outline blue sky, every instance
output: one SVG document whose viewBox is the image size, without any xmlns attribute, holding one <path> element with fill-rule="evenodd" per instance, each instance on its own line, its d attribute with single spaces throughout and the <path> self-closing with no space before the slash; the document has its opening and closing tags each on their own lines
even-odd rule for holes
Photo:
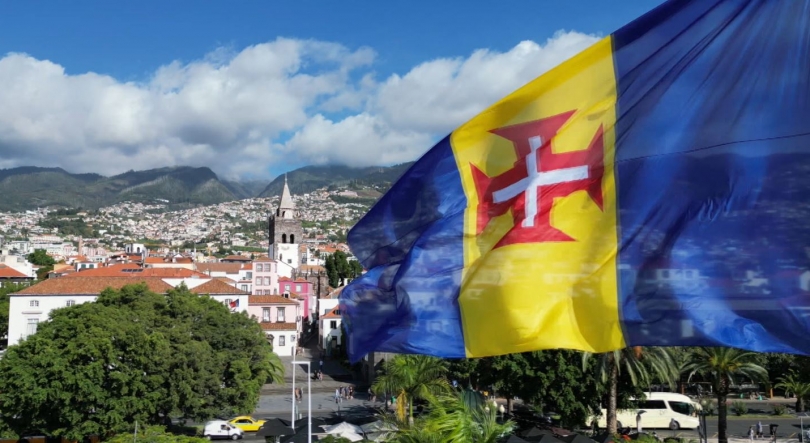
<svg viewBox="0 0 810 443">
<path fill-rule="evenodd" d="M 39 163 L 79 172 L 91 169 L 104 173 L 122 172 L 124 167 L 153 167 L 162 161 L 172 163 L 212 162 L 222 155 L 250 158 L 249 165 L 228 166 L 208 164 L 219 173 L 236 177 L 263 177 L 308 163 L 364 163 L 347 146 L 342 157 L 321 146 L 316 137 L 340 125 L 344 131 L 363 126 L 376 128 L 376 137 L 357 138 L 352 142 L 371 153 L 374 160 L 387 163 L 413 159 L 430 146 L 408 147 L 429 142 L 463 121 L 447 120 L 442 126 L 404 125 L 405 118 L 392 123 L 400 111 L 381 97 L 408 98 L 402 109 L 418 105 L 421 96 L 439 100 L 448 88 L 464 87 L 464 70 L 484 70 L 471 56 L 477 50 L 487 50 L 489 55 L 512 54 L 519 43 L 530 40 L 539 46 L 530 51 L 543 51 L 561 30 L 575 33 L 567 37 L 605 35 L 659 4 L 660 0 L 599 1 L 595 0 L 479 1 L 396 1 L 276 0 L 254 1 L 42 1 L 0 2 L 0 96 L 26 109 L 29 121 L 48 121 L 48 137 L 20 129 L 20 121 L 0 121 L 0 155 L 30 151 L 31 156 L 0 157 L 0 168 Z M 239 103 L 216 102 L 232 98 L 213 98 L 201 108 L 199 102 L 212 96 L 190 86 L 194 84 L 243 84 L 234 94 L 251 94 L 251 85 L 241 71 L 237 78 L 227 79 L 236 69 L 229 63 L 250 56 L 244 49 L 278 41 L 279 36 L 294 42 L 315 41 L 336 45 L 343 49 L 294 48 L 296 61 L 278 66 L 283 72 L 258 84 L 263 85 L 284 77 L 278 88 L 269 88 L 261 98 L 271 107 L 278 89 L 288 90 L 311 76 L 322 76 L 321 86 L 304 86 L 300 96 L 284 97 L 285 112 L 301 115 L 281 124 L 278 115 L 257 116 L 257 112 L 217 129 L 223 116 L 205 114 L 203 109 L 239 109 Z M 196 119 L 208 122 L 204 131 L 188 122 L 166 91 L 156 93 L 154 79 L 175 61 L 174 70 L 186 73 L 170 90 L 201 93 L 185 101 Z M 64 130 L 54 123 L 82 113 L 110 115 L 104 105 L 127 114 L 116 120 L 131 120 L 127 128 L 116 128 L 114 134 L 96 134 L 101 120 L 65 122 Z M 452 73 L 430 91 L 431 78 L 415 69 L 421 65 L 424 71 L 447 69 Z M 423 75 L 410 92 L 391 92 L 410 73 L 413 78 Z M 60 152 L 73 152 L 71 159 L 50 155 L 39 144 L 63 145 Z M 192 70 L 201 63 L 209 63 L 209 77 L 193 77 Z M 27 83 L 26 95 L 1 91 L 20 82 Z M 572 42 L 559 51 L 579 51 L 589 40 Z M 58 99 L 56 103 L 29 103 L 47 93 Z M 184 122 L 158 131 L 152 121 L 171 122 Z M 479 94 L 482 82 L 469 82 L 469 95 Z M 476 100 L 459 104 L 453 109 L 483 107 Z M 520 81 L 542 73 L 521 70 Z M 542 55 L 556 64 L 563 55 L 556 53 Z M 97 155 L 88 155 L 79 144 L 89 144 Z M 439 66 L 438 59 L 458 63 L 453 67 Z M 265 48 L 270 55 L 286 51 L 275 47 Z M 9 53 L 26 53 L 26 59 L 8 57 Z M 493 93 L 520 86 L 509 83 Z M 262 145 L 274 155 L 259 155 Z M 76 135 L 77 127 L 88 128 L 86 133 Z M 4 124 L 18 132 L 9 136 Z M 101 74 L 101 78 L 86 78 L 88 73 Z M 323 87 L 313 97 L 306 92 Z M 486 93 L 478 101 L 493 100 Z M 109 152 L 109 160 L 95 158 Z M 470 109 L 457 118 L 469 118 Z M 268 60 L 254 54 L 252 60 Z M 348 66 L 342 61 L 354 57 Z"/>
</svg>

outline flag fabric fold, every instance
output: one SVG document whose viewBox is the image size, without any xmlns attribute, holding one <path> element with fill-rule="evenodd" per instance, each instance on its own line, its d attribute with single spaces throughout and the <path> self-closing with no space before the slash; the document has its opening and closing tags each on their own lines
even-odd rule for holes
<svg viewBox="0 0 810 443">
<path fill-rule="evenodd" d="M 674 0 L 665 3 L 499 101 L 440 141 L 412 166 L 349 233 L 349 246 L 368 271 L 341 291 L 341 312 L 348 331 L 348 349 L 353 362 L 372 351 L 425 354 L 446 357 L 476 357 L 554 348 L 603 352 L 627 346 L 730 346 L 753 350 L 810 354 L 810 222 L 810 47 L 810 1 Z"/>
</svg>

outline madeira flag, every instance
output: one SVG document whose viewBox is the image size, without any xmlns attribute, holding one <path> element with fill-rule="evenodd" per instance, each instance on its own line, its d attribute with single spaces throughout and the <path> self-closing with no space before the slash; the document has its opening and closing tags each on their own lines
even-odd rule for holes
<svg viewBox="0 0 810 443">
<path fill-rule="evenodd" d="M 446 357 L 477 357 L 555 348 L 602 352 L 629 346 L 727 346 L 759 351 L 810 354 L 810 0 L 672 0 L 646 14 L 488 108 L 434 146 L 408 170 L 349 233 L 349 245 L 368 272 L 343 289 L 340 301 L 352 361 L 372 351 L 425 354 Z"/>
</svg>

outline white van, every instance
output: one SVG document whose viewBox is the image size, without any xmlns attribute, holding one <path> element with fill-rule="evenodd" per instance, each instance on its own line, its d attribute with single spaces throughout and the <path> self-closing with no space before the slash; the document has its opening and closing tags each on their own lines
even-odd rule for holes
<svg viewBox="0 0 810 443">
<path fill-rule="evenodd" d="M 203 437 L 209 440 L 216 439 L 229 439 L 233 440 L 242 439 L 244 436 L 244 431 L 241 429 L 234 426 L 223 420 L 214 420 L 206 423 L 203 432 Z"/>
<path fill-rule="evenodd" d="M 638 411 L 645 411 L 641 416 L 641 424 L 643 429 L 649 428 L 658 429 L 696 429 L 699 425 L 699 421 L 697 413 L 701 406 L 685 395 L 668 392 L 654 392 L 646 394 L 646 399 L 638 402 L 635 408 L 617 411 L 617 419 L 620 428 L 625 427 L 636 428 L 636 418 Z M 606 419 L 607 411 L 603 408 L 597 422 L 598 427 L 603 429 L 607 427 Z"/>
</svg>

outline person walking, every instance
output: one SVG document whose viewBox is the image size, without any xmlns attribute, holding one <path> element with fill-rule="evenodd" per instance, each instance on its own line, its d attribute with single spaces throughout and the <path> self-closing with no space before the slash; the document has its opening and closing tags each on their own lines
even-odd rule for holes
<svg viewBox="0 0 810 443">
<path fill-rule="evenodd" d="M 748 433 L 749 441 L 752 442 L 753 442 L 755 433 L 754 427 L 753 425 L 749 427 Z"/>
<path fill-rule="evenodd" d="M 757 424 L 756 427 L 756 436 L 759 440 L 759 438 L 763 438 L 763 426 L 760 420 Z"/>
</svg>

